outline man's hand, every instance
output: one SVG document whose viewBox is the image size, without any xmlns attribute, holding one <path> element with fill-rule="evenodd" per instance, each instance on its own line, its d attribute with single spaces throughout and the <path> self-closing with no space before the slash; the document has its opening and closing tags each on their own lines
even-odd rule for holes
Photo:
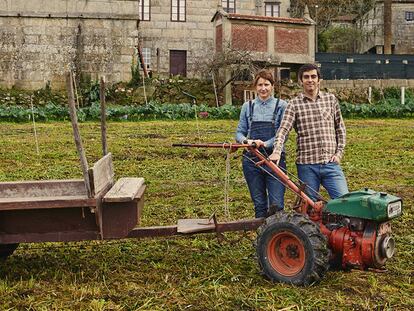
<svg viewBox="0 0 414 311">
<path fill-rule="evenodd" d="M 339 164 L 340 162 L 340 158 L 338 156 L 334 155 L 333 155 L 330 160 L 330 162 L 333 162 Z"/>
<path fill-rule="evenodd" d="M 276 163 L 276 165 L 278 165 L 280 160 L 280 154 L 274 153 L 272 153 L 269 157 L 270 160 Z"/>
</svg>

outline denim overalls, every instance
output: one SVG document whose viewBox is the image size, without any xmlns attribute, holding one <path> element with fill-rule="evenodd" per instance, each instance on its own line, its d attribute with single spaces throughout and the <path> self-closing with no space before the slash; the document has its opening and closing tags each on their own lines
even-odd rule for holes
<svg viewBox="0 0 414 311">
<path fill-rule="evenodd" d="M 246 180 L 255 209 L 255 218 L 266 217 L 268 208 L 270 206 L 276 206 L 276 210 L 280 210 L 284 208 L 284 201 L 285 187 L 281 182 L 262 170 L 261 168 L 256 166 L 252 161 L 246 158 L 246 156 L 255 162 L 259 159 L 249 152 L 245 152 L 242 163 L 244 176 Z M 254 103 L 249 102 L 249 109 L 250 113 L 249 118 L 250 128 L 248 138 L 253 140 L 258 139 L 266 141 L 274 137 L 276 132 L 275 123 L 276 114 L 279 102 L 278 98 L 275 108 L 273 121 L 269 122 L 263 121 L 253 121 Z M 285 153 L 283 152 L 279 163 L 279 167 L 286 171 Z M 261 147 L 259 150 L 266 155 L 270 155 L 274 149 Z M 263 165 L 262 168 L 271 173 L 270 169 Z"/>
</svg>

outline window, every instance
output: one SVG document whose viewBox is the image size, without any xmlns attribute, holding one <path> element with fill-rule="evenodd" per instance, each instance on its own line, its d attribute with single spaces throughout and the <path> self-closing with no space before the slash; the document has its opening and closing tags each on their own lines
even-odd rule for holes
<svg viewBox="0 0 414 311">
<path fill-rule="evenodd" d="M 175 21 L 184 22 L 186 21 L 186 0 L 171 0 L 171 21 Z"/>
<path fill-rule="evenodd" d="M 145 46 L 142 50 L 143 60 L 147 70 L 151 70 L 151 49 L 149 48 L 145 48 Z"/>
<path fill-rule="evenodd" d="M 224 11 L 228 13 L 236 13 L 236 9 L 235 4 L 236 6 L 235 0 L 222 0 L 222 6 Z"/>
<path fill-rule="evenodd" d="M 278 17 L 280 17 L 280 3 L 274 2 L 268 2 L 266 3 L 265 4 L 265 16 Z"/>
<path fill-rule="evenodd" d="M 254 100 L 256 97 L 256 92 L 252 90 L 244 90 L 244 102 L 251 100 Z"/>
<path fill-rule="evenodd" d="M 140 0 L 139 5 L 139 16 L 141 21 L 150 21 L 150 0 Z"/>
<path fill-rule="evenodd" d="M 405 20 L 408 21 L 414 21 L 414 11 L 406 11 L 405 14 Z"/>
</svg>

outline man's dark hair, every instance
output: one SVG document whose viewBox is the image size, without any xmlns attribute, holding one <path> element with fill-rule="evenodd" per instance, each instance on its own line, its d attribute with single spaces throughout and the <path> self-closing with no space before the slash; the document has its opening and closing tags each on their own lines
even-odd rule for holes
<svg viewBox="0 0 414 311">
<path fill-rule="evenodd" d="M 319 67 L 315 64 L 308 63 L 310 64 L 305 64 L 300 67 L 298 73 L 298 74 L 300 81 L 302 81 L 303 75 L 303 73 L 308 71 L 315 70 L 317 71 L 318 79 L 319 80 L 322 78 L 321 73 Z"/>
</svg>

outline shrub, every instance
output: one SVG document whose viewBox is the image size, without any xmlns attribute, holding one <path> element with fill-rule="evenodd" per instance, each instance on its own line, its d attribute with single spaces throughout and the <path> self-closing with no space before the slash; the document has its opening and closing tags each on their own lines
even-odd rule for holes
<svg viewBox="0 0 414 311">
<path fill-rule="evenodd" d="M 391 98 L 375 104 L 364 104 L 356 105 L 351 103 L 345 102 L 341 103 L 341 112 L 344 117 L 363 117 L 361 118 L 383 117 L 396 118 L 414 116 L 414 100 L 409 100 L 403 105 L 401 105 L 400 100 L 401 99 Z"/>
</svg>

